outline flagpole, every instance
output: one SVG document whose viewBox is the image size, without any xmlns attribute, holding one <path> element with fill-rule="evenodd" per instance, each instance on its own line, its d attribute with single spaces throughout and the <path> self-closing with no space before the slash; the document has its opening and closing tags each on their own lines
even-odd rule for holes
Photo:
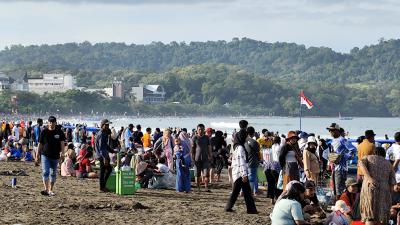
<svg viewBox="0 0 400 225">
<path fill-rule="evenodd" d="M 300 99 L 300 105 L 299 116 L 300 130 L 301 132 L 302 130 L 302 107 L 301 98 L 301 94 L 299 95 Z"/>
</svg>

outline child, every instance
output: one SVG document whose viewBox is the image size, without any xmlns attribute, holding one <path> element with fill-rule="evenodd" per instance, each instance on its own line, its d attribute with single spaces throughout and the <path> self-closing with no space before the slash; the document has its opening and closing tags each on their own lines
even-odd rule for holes
<svg viewBox="0 0 400 225">
<path fill-rule="evenodd" d="M 66 176 L 75 176 L 76 174 L 76 172 L 74 168 L 73 169 L 75 158 L 76 158 L 76 154 L 74 150 L 72 149 L 68 149 L 64 161 L 61 166 L 61 176 L 65 177 Z"/>
<path fill-rule="evenodd" d="M 22 145 L 17 142 L 14 143 L 15 147 L 16 148 L 11 148 L 11 152 L 10 150 L 11 156 L 9 158 L 13 160 L 19 161 L 20 160 L 23 158 L 23 154 Z"/>
<path fill-rule="evenodd" d="M 183 168 L 185 167 L 184 163 L 183 154 L 183 148 L 181 144 L 181 141 L 178 136 L 176 138 L 175 136 L 174 142 L 175 146 L 174 147 L 175 159 L 179 161 L 179 165 L 182 169 Z"/>
<path fill-rule="evenodd" d="M 155 172 L 160 173 L 167 173 L 169 172 L 169 168 L 165 165 L 166 161 L 165 157 L 163 157 L 158 160 L 158 164 L 156 165 L 157 169 L 155 169 Z"/>
<path fill-rule="evenodd" d="M 395 179 L 397 180 L 396 183 L 398 184 L 394 185 L 394 189 L 392 193 L 392 206 L 390 212 L 390 221 L 391 219 L 394 223 L 392 224 L 397 224 L 397 219 L 398 213 L 400 209 L 400 181 L 399 179 Z"/>
<path fill-rule="evenodd" d="M 32 149 L 28 149 L 26 153 L 25 154 L 25 158 L 24 156 L 23 161 L 30 162 L 34 161 L 33 160 L 33 156 L 31 150 Z"/>
</svg>

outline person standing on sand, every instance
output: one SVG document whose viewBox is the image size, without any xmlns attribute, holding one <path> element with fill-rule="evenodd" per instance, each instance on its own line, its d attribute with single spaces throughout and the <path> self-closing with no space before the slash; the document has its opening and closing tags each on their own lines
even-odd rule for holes
<svg viewBox="0 0 400 225">
<path fill-rule="evenodd" d="M 54 196 L 53 190 L 56 180 L 58 161 L 63 153 L 64 148 L 65 136 L 63 131 L 57 126 L 57 122 L 55 116 L 50 116 L 48 120 L 48 127 L 41 132 L 39 141 L 38 150 L 38 156 L 36 159 L 36 163 L 41 159 L 43 183 L 45 190 L 41 191 L 41 194 L 47 196 Z"/>
<path fill-rule="evenodd" d="M 108 192 L 108 189 L 106 187 L 106 183 L 112 171 L 112 168 L 110 164 L 110 160 L 109 153 L 115 153 L 113 149 L 110 146 L 110 139 L 111 131 L 108 124 L 112 123 L 107 119 L 103 119 L 101 122 L 100 126 L 101 130 L 98 132 L 96 137 L 95 144 L 96 156 L 100 163 L 100 170 L 99 179 L 100 187 L 100 191 L 104 192 Z"/>
<path fill-rule="evenodd" d="M 254 139 L 255 134 L 255 130 L 254 127 L 250 126 L 247 129 L 248 136 L 246 139 L 245 145 L 244 146 L 247 153 L 248 173 L 251 190 L 253 195 L 257 197 L 258 189 L 258 182 L 257 171 L 260 163 L 259 156 L 259 151 L 260 151 L 258 142 Z"/>
<path fill-rule="evenodd" d="M 327 129 L 333 138 L 331 143 L 334 153 L 340 155 L 340 159 L 338 164 L 334 164 L 334 173 L 333 171 L 334 179 L 334 184 L 336 193 L 336 197 L 338 200 L 346 188 L 345 182 L 347 178 L 348 167 L 347 162 L 349 160 L 353 157 L 353 152 L 355 151 L 355 147 L 347 142 L 347 141 L 342 135 L 340 126 L 336 123 L 332 123 Z"/>
<path fill-rule="evenodd" d="M 200 188 L 201 174 L 203 173 L 203 179 L 205 186 L 206 192 L 210 192 L 209 187 L 209 182 L 208 177 L 212 153 L 210 140 L 208 136 L 205 135 L 205 127 L 202 123 L 197 126 L 197 134 L 193 138 L 193 144 L 191 154 L 194 161 L 195 167 L 196 182 L 199 192 Z"/>
<path fill-rule="evenodd" d="M 360 183 L 362 183 L 363 177 L 362 171 L 360 167 L 361 160 L 365 157 L 364 156 L 370 155 L 374 155 L 375 145 L 375 134 L 373 130 L 366 130 L 365 133 L 365 138 L 357 147 L 358 163 L 357 174 L 357 178 Z"/>
<path fill-rule="evenodd" d="M 234 150 L 232 156 L 232 167 L 233 187 L 231 195 L 225 208 L 225 212 L 233 212 L 233 207 L 239 195 L 240 191 L 243 191 L 243 194 L 248 214 L 258 214 L 251 192 L 251 188 L 249 182 L 248 176 L 249 172 L 244 145 L 246 144 L 247 133 L 245 129 L 241 129 L 240 131 L 235 134 L 234 143 Z"/>
</svg>

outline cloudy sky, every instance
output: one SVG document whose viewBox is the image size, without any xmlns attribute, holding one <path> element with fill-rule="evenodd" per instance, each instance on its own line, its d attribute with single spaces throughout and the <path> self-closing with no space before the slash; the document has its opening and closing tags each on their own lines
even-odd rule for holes
<svg viewBox="0 0 400 225">
<path fill-rule="evenodd" d="M 380 38 L 400 38 L 400 1 L 395 0 L 239 0 L 58 0 L 0 0 L 0 49 L 13 44 L 48 44 L 89 41 L 93 43 L 100 42 L 121 42 L 143 44 L 159 41 L 167 43 L 174 41 L 185 41 L 230 40 L 234 37 L 245 37 L 270 42 L 293 42 L 310 46 L 326 46 L 338 51 L 347 52 L 355 46 L 360 47 L 377 43 Z"/>
</svg>

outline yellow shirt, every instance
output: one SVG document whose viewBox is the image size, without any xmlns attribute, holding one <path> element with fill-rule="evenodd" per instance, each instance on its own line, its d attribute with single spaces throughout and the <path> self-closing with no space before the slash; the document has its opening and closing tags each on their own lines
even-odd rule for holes
<svg viewBox="0 0 400 225">
<path fill-rule="evenodd" d="M 375 144 L 370 142 L 366 139 L 364 139 L 363 142 L 358 145 L 357 148 L 358 162 L 361 162 L 364 156 L 373 155 L 375 154 Z M 363 175 L 361 171 L 360 164 L 361 163 L 358 163 L 357 174 L 358 175 Z"/>
<path fill-rule="evenodd" d="M 272 140 L 264 138 L 260 138 L 258 139 L 257 140 L 257 141 L 260 147 L 259 155 L 259 159 L 262 160 L 263 158 L 263 149 L 266 148 L 272 148 Z"/>
<path fill-rule="evenodd" d="M 146 132 L 145 132 L 142 138 L 143 146 L 144 147 L 150 147 L 152 146 L 151 141 L 151 135 Z"/>
</svg>

